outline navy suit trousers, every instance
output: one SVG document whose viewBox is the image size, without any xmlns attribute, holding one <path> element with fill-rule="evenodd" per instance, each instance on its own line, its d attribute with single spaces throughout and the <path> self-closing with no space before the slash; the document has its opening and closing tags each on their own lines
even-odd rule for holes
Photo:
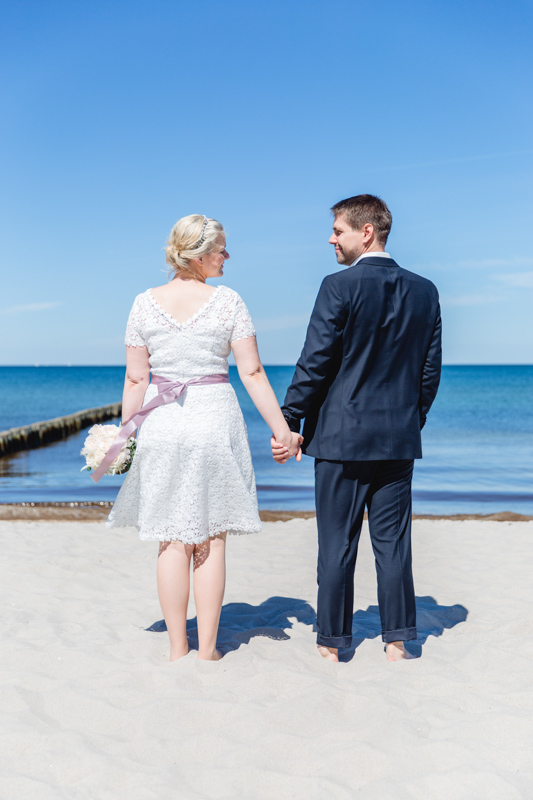
<svg viewBox="0 0 533 800">
<path fill-rule="evenodd" d="M 379 608 L 384 642 L 416 640 L 416 612 L 411 560 L 411 485 L 414 460 L 353 461 L 345 462 L 315 459 L 316 501 L 319 549 L 318 564 L 317 643 L 331 647 L 345 648 L 351 646 L 354 598 L 354 574 L 359 540 L 365 507 L 367 507 L 370 535 L 376 563 Z"/>
</svg>

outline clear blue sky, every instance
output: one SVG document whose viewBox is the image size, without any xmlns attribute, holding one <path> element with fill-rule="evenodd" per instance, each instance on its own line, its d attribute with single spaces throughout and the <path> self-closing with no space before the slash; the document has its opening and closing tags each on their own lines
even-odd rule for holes
<svg viewBox="0 0 533 800">
<path fill-rule="evenodd" d="M 435 281 L 442 296 L 446 363 L 533 363 L 533 254 L 530 241 L 533 183 L 531 2 L 414 2 L 212 1 L 185 3 L 178 0 L 4 0 L 0 11 L 1 93 L 1 231 L 0 364 L 123 364 L 123 331 L 134 295 L 165 281 L 163 244 L 174 221 L 187 213 L 206 213 L 226 225 L 230 257 L 223 282 L 240 292 L 253 314 L 264 363 L 293 363 L 300 351 L 313 301 L 323 276 L 338 269 L 329 244 L 331 204 L 361 191 L 378 194 L 387 201 L 395 218 L 388 249 L 400 264 Z"/>
</svg>

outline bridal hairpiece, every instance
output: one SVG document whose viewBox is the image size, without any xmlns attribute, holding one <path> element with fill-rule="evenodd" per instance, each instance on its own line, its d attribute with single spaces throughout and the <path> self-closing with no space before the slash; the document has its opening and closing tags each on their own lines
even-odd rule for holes
<svg viewBox="0 0 533 800">
<path fill-rule="evenodd" d="M 195 250 L 193 249 L 198 249 L 203 243 L 205 239 L 205 234 L 208 223 L 208 219 L 204 214 L 204 220 L 202 229 L 201 234 L 199 239 L 190 249 Z"/>
</svg>

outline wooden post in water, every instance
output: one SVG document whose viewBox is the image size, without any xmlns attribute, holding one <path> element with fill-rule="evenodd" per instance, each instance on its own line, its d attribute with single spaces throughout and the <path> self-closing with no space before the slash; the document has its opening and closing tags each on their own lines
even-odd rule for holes
<svg viewBox="0 0 533 800">
<path fill-rule="evenodd" d="M 52 442 L 62 440 L 84 428 L 110 420 L 120 418 L 122 404 L 118 402 L 104 406 L 80 411 L 69 415 L 45 421 L 37 422 L 30 425 L 14 428 L 0 433 L 0 457 L 19 451 L 38 448 Z"/>
</svg>

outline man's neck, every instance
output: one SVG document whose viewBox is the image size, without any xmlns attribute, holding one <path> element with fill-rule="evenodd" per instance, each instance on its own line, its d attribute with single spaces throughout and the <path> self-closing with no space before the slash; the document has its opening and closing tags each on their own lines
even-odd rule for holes
<svg viewBox="0 0 533 800">
<path fill-rule="evenodd" d="M 358 258 L 373 253 L 375 253 L 379 252 L 383 253 L 385 252 L 385 248 L 383 246 L 379 245 L 371 245 L 368 249 L 363 252 L 359 254 Z"/>
</svg>

